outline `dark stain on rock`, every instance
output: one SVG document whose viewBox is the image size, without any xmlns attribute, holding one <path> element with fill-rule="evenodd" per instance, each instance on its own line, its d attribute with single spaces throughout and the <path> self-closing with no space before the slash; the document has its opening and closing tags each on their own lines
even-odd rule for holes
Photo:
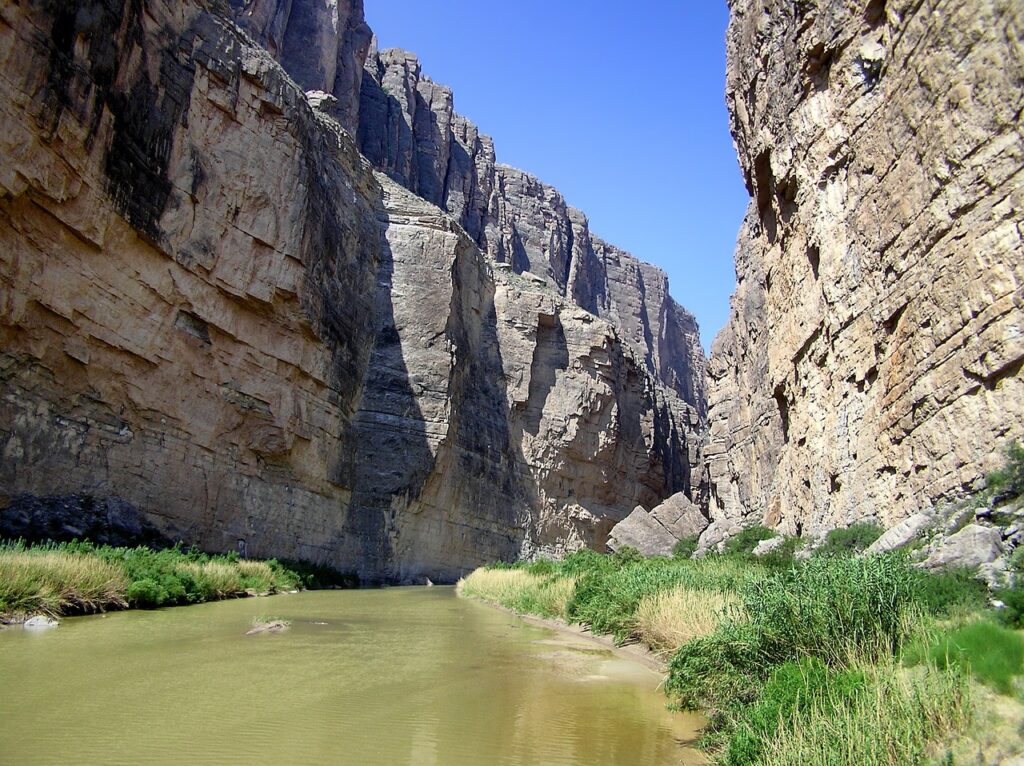
<svg viewBox="0 0 1024 766">
<path fill-rule="evenodd" d="M 72 4 L 63 0 L 43 0 L 39 6 L 50 15 L 49 61 L 41 120 L 46 135 L 54 136 L 64 115 L 69 113 L 87 128 L 87 148 L 91 148 L 105 112 L 113 118 L 112 133 L 103 164 L 109 193 L 121 215 L 143 235 L 157 242 L 161 237 L 159 221 L 173 188 L 168 173 L 175 130 L 186 122 L 194 75 L 193 66 L 177 59 L 177 50 L 190 51 L 187 39 L 177 46 L 171 40 L 161 41 L 158 82 L 151 81 L 144 23 L 142 0 L 83 0 Z"/>
</svg>

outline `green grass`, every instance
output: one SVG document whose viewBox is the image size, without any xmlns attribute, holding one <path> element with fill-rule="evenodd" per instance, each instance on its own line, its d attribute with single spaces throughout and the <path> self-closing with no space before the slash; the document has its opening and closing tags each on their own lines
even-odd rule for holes
<svg viewBox="0 0 1024 766">
<path fill-rule="evenodd" d="M 1017 632 L 987 621 L 977 621 L 952 630 L 942 631 L 929 642 L 926 652 L 917 647 L 907 653 L 907 664 L 916 664 L 926 659 L 939 668 L 958 666 L 969 670 L 975 679 L 1002 694 L 1010 694 L 1014 691 L 1014 680 L 1024 674 L 1024 638 Z"/>
<path fill-rule="evenodd" d="M 759 759 L 735 761 L 734 765 L 762 763 L 768 766 L 809 766 L 813 764 L 870 764 L 874 766 L 902 766 L 925 763 L 937 750 L 937 745 L 963 732 L 971 718 L 970 690 L 967 675 L 956 670 L 943 671 L 928 667 L 908 674 L 890 661 L 858 665 L 846 671 L 829 673 L 802 708 L 795 711 L 789 719 L 781 718 L 777 731 L 763 742 L 763 753 Z"/>
<path fill-rule="evenodd" d="M 1024 446 L 1017 442 L 1013 442 L 1006 447 L 1006 460 L 1004 468 L 987 475 L 987 485 L 990 491 L 1002 493 L 1011 496 L 1017 496 L 1024 495 Z"/>
<path fill-rule="evenodd" d="M 643 558 L 628 549 L 612 556 L 583 551 L 558 562 L 544 561 L 488 567 L 490 594 L 461 585 L 462 594 L 486 598 L 518 611 L 559 617 L 613 636 L 618 642 L 641 639 L 670 658 L 665 689 L 675 707 L 702 710 L 711 721 L 701 744 L 722 763 L 737 766 L 748 764 L 916 763 L 941 743 L 956 737 L 970 718 L 969 672 L 980 678 L 990 675 L 967 650 L 947 663 L 924 651 L 914 667 L 900 665 L 899 658 L 935 634 L 937 620 L 972 620 L 985 606 L 985 590 L 966 572 L 935 574 L 916 569 L 904 553 L 854 557 L 878 530 L 861 528 L 832 539 L 832 548 L 803 562 L 792 559 L 798 540 L 788 540 L 777 557 L 754 558 L 749 552 L 766 533 L 755 528 L 731 552 L 699 558 Z"/>
<path fill-rule="evenodd" d="M 294 589 L 302 585 L 298 575 L 274 561 L 241 560 L 236 554 L 212 556 L 193 549 L 174 548 L 162 550 L 97 546 L 85 541 L 29 546 L 19 543 L 0 544 L 0 614 L 44 612 L 53 615 L 100 611 L 128 607 L 153 607 L 195 603 L 224 598 Z"/>
<path fill-rule="evenodd" d="M 816 552 L 819 555 L 851 556 L 864 551 L 881 536 L 884 531 L 879 525 L 872 523 L 857 523 L 845 528 L 834 529 L 827 534 L 823 543 Z"/>
</svg>

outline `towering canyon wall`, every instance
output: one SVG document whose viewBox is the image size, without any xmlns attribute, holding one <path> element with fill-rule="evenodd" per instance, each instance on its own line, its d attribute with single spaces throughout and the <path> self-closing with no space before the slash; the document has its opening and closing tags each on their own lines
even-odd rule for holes
<svg viewBox="0 0 1024 766">
<path fill-rule="evenodd" d="M 788 532 L 814 532 L 864 519 L 888 524 L 980 485 L 985 472 L 999 465 L 1004 444 L 1024 434 L 1024 146 L 1020 108 L 1024 100 L 1024 11 L 1015 0 L 874 0 L 865 3 L 825 0 L 799 2 L 734 0 L 728 38 L 728 101 L 740 162 L 752 200 L 736 249 L 737 284 L 729 323 L 713 345 L 709 373 L 710 439 L 707 454 L 713 526 L 704 541 L 712 542 L 740 524 L 763 523 Z"/>
<path fill-rule="evenodd" d="M 400 49 L 370 50 L 361 90 L 359 141 L 362 153 L 379 169 L 410 190 L 449 212 L 491 259 L 510 265 L 516 273 L 528 272 L 541 278 L 567 299 L 612 323 L 645 361 L 648 371 L 670 387 L 703 418 L 706 411 L 705 362 L 695 318 L 670 297 L 665 273 L 592 235 L 586 215 L 568 205 L 559 191 L 521 170 L 497 163 L 493 141 L 455 111 L 452 90 L 427 78 L 416 55 Z"/>
<path fill-rule="evenodd" d="M 524 271 L 499 258 L 448 195 L 439 199 L 395 172 L 376 172 L 345 127 L 364 126 L 361 65 L 368 39 L 359 2 L 295 0 L 237 2 L 93 0 L 66 5 L 32 0 L 0 6 L 0 330 L 0 532 L 118 527 L 222 550 L 244 543 L 249 554 L 302 558 L 356 571 L 368 580 L 448 579 L 484 561 L 602 544 L 611 526 L 639 504 L 649 507 L 677 491 L 696 491 L 703 363 L 691 317 L 671 301 L 661 273 L 587 236 L 585 219 L 550 189 L 519 173 L 542 218 L 557 206 L 575 229 L 563 254 Z M 592 257 L 592 275 L 560 282 L 546 265 Z M 508 194 L 487 196 L 520 221 Z M 511 187 L 512 171 L 495 172 L 493 184 Z M 465 181 L 465 200 L 479 198 L 482 187 Z M 461 141 L 475 129 L 453 117 Z M 315 19 L 315 44 L 298 45 Z M 527 258 L 546 252 L 530 238 Z M 507 236 L 527 240 L 525 225 Z"/>
</svg>

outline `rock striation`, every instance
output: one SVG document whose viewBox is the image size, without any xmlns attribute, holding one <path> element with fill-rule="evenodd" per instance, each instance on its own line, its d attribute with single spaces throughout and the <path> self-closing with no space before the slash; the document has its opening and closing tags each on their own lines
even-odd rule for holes
<svg viewBox="0 0 1024 766">
<path fill-rule="evenodd" d="M 661 273 L 587 236 L 585 219 L 551 190 L 521 173 L 522 195 L 562 206 L 573 227 L 568 276 L 559 282 L 544 251 L 506 196 L 488 195 L 487 206 L 505 204 L 509 237 L 518 237 L 529 264 L 498 257 L 447 191 L 443 197 L 360 154 L 353 130 L 366 124 L 362 58 L 370 41 L 356 0 L 185 0 L 179 3 L 88 0 L 70 5 L 32 0 L 0 7 L 0 313 L 0 533 L 62 534 L 85 525 L 111 535 L 139 534 L 254 555 L 305 559 L 356 572 L 366 581 L 449 580 L 486 561 L 604 545 L 611 527 L 638 505 L 652 507 L 674 493 L 697 494 L 704 366 L 692 318 L 672 302 Z M 426 180 L 431 168 L 421 152 L 414 157 Z M 452 118 L 464 141 L 472 128 Z M 465 199 L 475 199 L 482 187 L 468 184 Z"/>
<path fill-rule="evenodd" d="M 1024 434 L 1024 158 L 1020 106 L 1024 99 L 1023 18 L 1021 4 L 1004 0 L 878 0 L 857 4 L 828 0 L 797 2 L 735 0 L 728 35 L 727 98 L 742 170 L 752 199 L 736 250 L 737 284 L 728 325 L 714 342 L 709 369 L 709 442 L 706 452 L 712 525 L 705 539 L 721 540 L 722 530 L 759 522 L 787 533 L 817 533 L 858 520 L 875 520 L 886 526 L 927 513 L 940 501 L 981 487 L 985 473 L 999 465 L 1005 443 Z"/>
</svg>

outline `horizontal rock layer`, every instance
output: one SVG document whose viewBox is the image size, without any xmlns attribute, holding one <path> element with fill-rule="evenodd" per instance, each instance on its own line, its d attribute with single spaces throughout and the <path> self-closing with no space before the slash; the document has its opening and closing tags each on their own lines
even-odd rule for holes
<svg viewBox="0 0 1024 766">
<path fill-rule="evenodd" d="M 891 525 L 947 498 L 979 487 L 986 472 L 998 466 L 1005 443 L 1024 434 L 1024 228 L 1024 154 L 1020 106 L 1024 99 L 1021 5 L 1010 0 L 895 0 L 855 3 L 827 0 L 799 2 L 736 0 L 728 35 L 728 100 L 740 161 L 752 201 L 736 250 L 737 284 L 729 323 L 714 343 L 709 372 L 710 440 L 707 452 L 714 537 L 740 524 L 763 523 L 787 532 L 815 532 L 865 519 Z"/>
<path fill-rule="evenodd" d="M 113 532 L 134 528 L 218 550 L 245 548 L 250 555 L 301 558 L 357 572 L 368 580 L 450 579 L 485 561 L 603 544 L 611 527 L 638 504 L 648 506 L 690 487 L 698 468 L 700 414 L 659 373 L 648 350 L 623 341 L 621 324 L 594 315 L 547 278 L 519 274 L 492 259 L 452 216 L 371 167 L 340 123 L 310 105 L 315 102 L 343 121 L 354 119 L 348 64 L 360 58 L 361 8 L 322 2 L 337 32 L 306 50 L 287 42 L 320 5 L 304 0 L 277 4 L 90 0 L 69 6 L 33 0 L 0 8 L 0 286 L 0 529 L 48 528 L 41 514 L 65 531 L 75 508 L 92 509 L 89 523 Z M 296 81 L 232 22 L 237 20 L 287 64 L 300 54 L 321 79 Z M 338 99 L 306 99 L 310 84 Z"/>
</svg>

